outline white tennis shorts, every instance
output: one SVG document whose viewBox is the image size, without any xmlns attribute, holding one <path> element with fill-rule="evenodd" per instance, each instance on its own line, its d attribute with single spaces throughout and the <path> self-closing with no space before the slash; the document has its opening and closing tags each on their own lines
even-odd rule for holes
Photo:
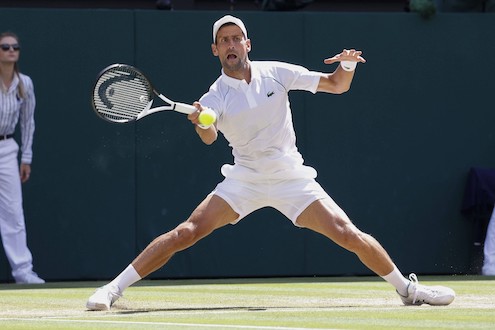
<svg viewBox="0 0 495 330">
<path fill-rule="evenodd" d="M 239 216 L 232 224 L 235 224 L 252 212 L 265 207 L 272 207 L 278 210 L 289 219 L 297 226 L 296 221 L 299 215 L 314 201 L 327 198 L 332 199 L 314 179 L 310 178 L 287 180 L 270 180 L 254 183 L 242 181 L 230 178 L 226 178 L 210 193 L 220 197 L 226 201 Z"/>
</svg>

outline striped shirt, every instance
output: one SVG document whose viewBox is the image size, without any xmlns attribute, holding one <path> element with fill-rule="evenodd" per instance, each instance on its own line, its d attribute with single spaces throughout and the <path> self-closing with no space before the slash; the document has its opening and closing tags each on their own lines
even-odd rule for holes
<svg viewBox="0 0 495 330">
<path fill-rule="evenodd" d="M 21 131 L 21 162 L 27 164 L 31 164 L 32 160 L 32 146 L 35 127 L 34 116 L 34 112 L 36 103 L 33 83 L 30 77 L 23 74 L 19 74 L 23 84 L 25 97 L 21 98 L 18 88 L 19 82 L 19 78 L 16 74 L 12 83 L 8 90 L 0 90 L 0 135 L 14 134 L 17 123 L 19 122 Z"/>
</svg>

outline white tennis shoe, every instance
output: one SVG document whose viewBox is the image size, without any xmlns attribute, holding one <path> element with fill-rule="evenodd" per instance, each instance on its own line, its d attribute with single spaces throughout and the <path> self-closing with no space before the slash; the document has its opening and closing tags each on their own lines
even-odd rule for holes
<svg viewBox="0 0 495 330">
<path fill-rule="evenodd" d="M 44 284 L 45 282 L 43 279 L 38 276 L 35 272 L 31 271 L 24 274 L 19 275 L 15 277 L 16 284 Z"/>
<path fill-rule="evenodd" d="M 408 286 L 408 296 L 403 296 L 399 294 L 404 305 L 420 305 L 424 304 L 435 305 L 449 305 L 455 298 L 455 292 L 451 289 L 447 287 L 441 286 L 431 286 L 419 285 L 417 277 L 413 272 L 409 277 L 410 282 Z"/>
<path fill-rule="evenodd" d="M 86 308 L 90 310 L 95 310 L 100 311 L 109 310 L 115 301 L 122 297 L 122 294 L 117 286 L 104 285 L 106 286 L 98 288 L 92 296 L 88 300 L 86 304 Z"/>
</svg>

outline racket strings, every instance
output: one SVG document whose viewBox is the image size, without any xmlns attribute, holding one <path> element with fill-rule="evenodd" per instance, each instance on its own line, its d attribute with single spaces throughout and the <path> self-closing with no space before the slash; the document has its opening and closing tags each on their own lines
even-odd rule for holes
<svg viewBox="0 0 495 330">
<path fill-rule="evenodd" d="M 136 119 L 139 114 L 147 107 L 151 99 L 152 88 L 146 78 L 141 77 L 138 73 L 122 68 L 115 68 L 117 69 L 108 71 L 101 75 L 96 84 L 94 91 L 94 105 L 99 114 L 112 121 L 127 121 Z"/>
</svg>

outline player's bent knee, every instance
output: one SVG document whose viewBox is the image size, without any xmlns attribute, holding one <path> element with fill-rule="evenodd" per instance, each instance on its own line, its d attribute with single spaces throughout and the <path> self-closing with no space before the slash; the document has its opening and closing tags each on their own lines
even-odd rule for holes
<svg viewBox="0 0 495 330">
<path fill-rule="evenodd" d="M 357 253 L 362 250 L 367 248 L 368 245 L 366 241 L 366 234 L 358 230 L 350 230 L 345 232 L 346 233 L 342 236 L 342 240 L 340 243 L 341 246 L 348 250 L 352 252 Z"/>
<path fill-rule="evenodd" d="M 190 222 L 184 222 L 176 228 L 176 238 L 186 245 L 192 245 L 198 241 L 209 233 L 209 231 L 205 231 L 201 226 L 198 226 Z"/>
</svg>

